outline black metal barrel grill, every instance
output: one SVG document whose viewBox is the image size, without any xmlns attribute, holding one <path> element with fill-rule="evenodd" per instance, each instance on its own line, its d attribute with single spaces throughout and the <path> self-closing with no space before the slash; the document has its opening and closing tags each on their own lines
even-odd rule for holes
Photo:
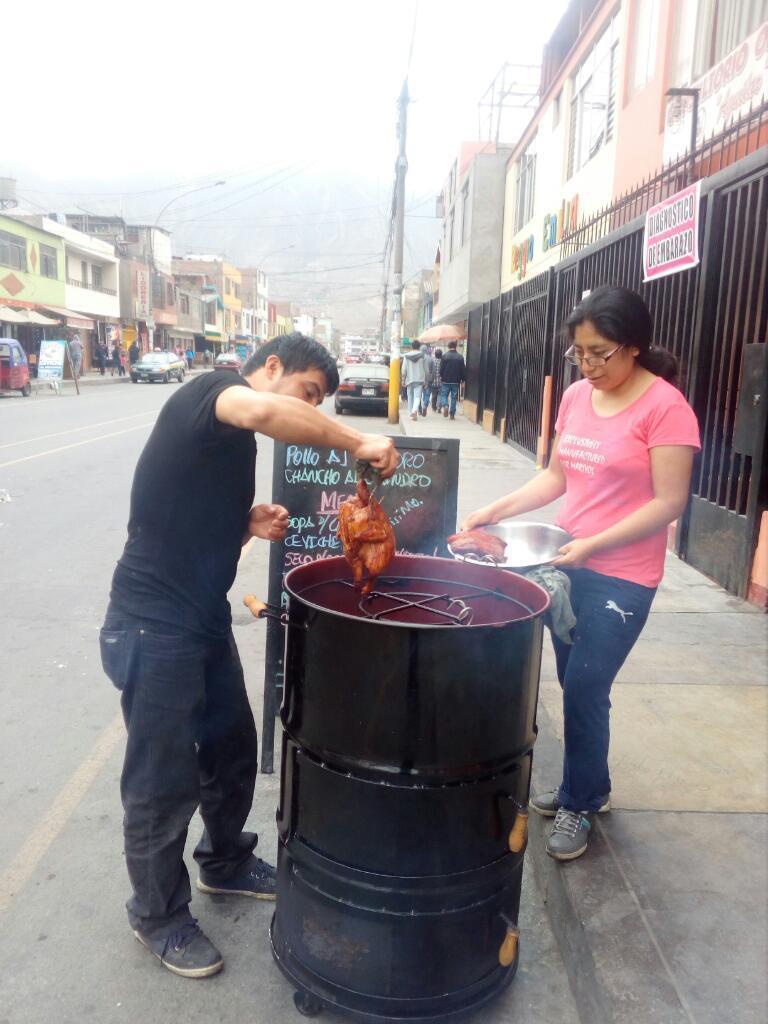
<svg viewBox="0 0 768 1024">
<path fill-rule="evenodd" d="M 434 558 L 398 556 L 367 599 L 353 588 L 350 570 L 341 557 L 317 561 L 291 571 L 285 579 L 289 597 L 282 718 L 284 732 L 279 811 L 278 898 L 271 934 L 275 961 L 297 987 L 296 1006 L 312 1016 L 325 1005 L 365 1021 L 442 1021 L 483 1004 L 510 983 L 517 966 L 517 931 L 544 613 L 550 600 L 543 589 L 520 576 L 489 567 Z"/>
</svg>

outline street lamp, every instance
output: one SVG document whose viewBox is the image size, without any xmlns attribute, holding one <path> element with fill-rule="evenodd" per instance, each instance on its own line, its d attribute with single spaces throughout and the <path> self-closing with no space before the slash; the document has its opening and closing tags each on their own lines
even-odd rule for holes
<svg viewBox="0 0 768 1024">
<path fill-rule="evenodd" d="M 173 197 L 162 207 L 153 225 L 150 230 L 150 254 L 152 270 L 156 272 L 157 268 L 154 253 L 154 233 L 158 228 L 160 220 L 167 209 L 175 202 L 197 192 L 225 185 L 226 180 L 218 180 L 218 181 L 197 187 L 181 194 Z"/>
<path fill-rule="evenodd" d="M 155 221 L 154 228 L 157 228 L 160 220 L 165 211 L 175 202 L 190 195 L 203 190 L 226 185 L 226 180 L 220 180 L 215 182 L 200 186 L 179 195 L 172 197 L 164 206 L 160 211 Z"/>
<path fill-rule="evenodd" d="M 153 270 L 156 270 L 154 254 L 154 231 L 158 228 L 160 220 L 167 209 L 175 202 L 197 192 L 225 185 L 225 180 L 218 181 L 197 187 L 179 195 L 172 197 L 161 209 L 150 231 L 150 250 Z"/>
</svg>

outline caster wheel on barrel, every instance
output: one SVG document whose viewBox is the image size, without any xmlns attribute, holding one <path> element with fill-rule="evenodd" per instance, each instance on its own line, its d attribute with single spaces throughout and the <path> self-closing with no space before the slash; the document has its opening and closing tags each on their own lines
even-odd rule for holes
<svg viewBox="0 0 768 1024">
<path fill-rule="evenodd" d="M 299 1013 L 307 1017 L 316 1017 L 321 1014 L 323 1007 L 320 1002 L 307 992 L 299 990 L 294 993 L 294 1004 Z"/>
</svg>

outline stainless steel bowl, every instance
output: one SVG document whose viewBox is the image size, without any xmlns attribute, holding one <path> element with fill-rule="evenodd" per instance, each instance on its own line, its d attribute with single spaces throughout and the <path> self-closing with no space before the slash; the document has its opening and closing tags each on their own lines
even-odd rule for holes
<svg viewBox="0 0 768 1024">
<path fill-rule="evenodd" d="M 506 542 L 505 561 L 501 563 L 489 563 L 488 559 L 480 556 L 455 554 L 449 546 L 449 551 L 458 560 L 489 564 L 498 564 L 499 568 L 514 569 L 528 569 L 551 563 L 558 555 L 560 547 L 573 539 L 567 532 L 558 527 L 549 524 L 511 520 L 483 527 L 484 531 L 499 537 Z"/>
</svg>

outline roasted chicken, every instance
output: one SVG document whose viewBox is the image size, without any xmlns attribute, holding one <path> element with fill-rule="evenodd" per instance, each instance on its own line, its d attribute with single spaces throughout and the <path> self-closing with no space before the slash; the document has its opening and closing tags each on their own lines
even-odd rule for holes
<svg viewBox="0 0 768 1024">
<path fill-rule="evenodd" d="M 464 555 L 473 555 L 497 563 L 502 563 L 505 559 L 506 542 L 499 537 L 478 529 L 455 534 L 447 538 L 448 543 L 455 554 Z"/>
<path fill-rule="evenodd" d="M 363 594 L 368 595 L 373 588 L 376 578 L 385 571 L 395 554 L 395 535 L 388 518 L 380 504 L 370 493 L 367 483 L 362 478 L 358 483 L 356 496 L 348 499 L 340 506 L 338 536 L 341 541 L 344 555 L 352 569 L 355 585 L 362 588 Z"/>
</svg>

